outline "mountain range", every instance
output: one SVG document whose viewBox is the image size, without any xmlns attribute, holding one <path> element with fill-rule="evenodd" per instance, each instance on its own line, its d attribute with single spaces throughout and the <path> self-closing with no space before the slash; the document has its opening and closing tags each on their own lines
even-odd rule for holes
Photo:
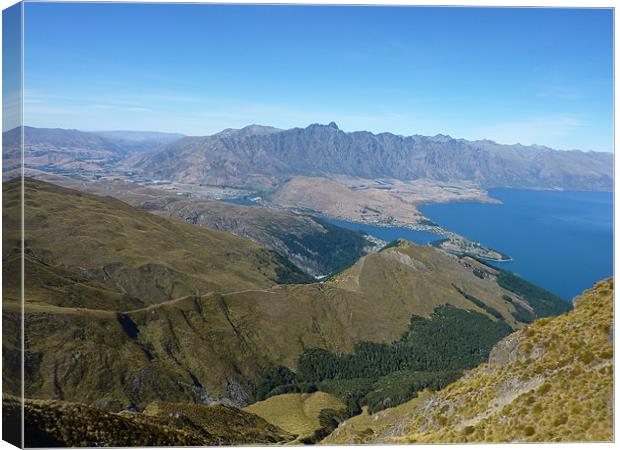
<svg viewBox="0 0 620 450">
<path fill-rule="evenodd" d="M 431 137 L 418 135 L 404 136 L 387 133 L 374 134 L 366 131 L 344 132 L 333 122 L 327 125 L 313 124 L 305 128 L 281 129 L 253 124 L 241 129 L 227 129 L 211 136 L 197 137 L 182 137 L 174 134 L 134 132 L 87 132 L 71 130 L 25 127 L 25 166 L 67 174 L 74 172 L 104 174 L 112 171 L 131 170 L 151 179 L 173 180 L 177 182 L 271 188 L 297 175 L 324 177 L 346 176 L 367 179 L 384 178 L 402 180 L 431 179 L 439 181 L 458 181 L 471 182 L 485 188 L 496 187 L 578 190 L 611 190 L 613 186 L 612 153 L 573 150 L 560 151 L 537 145 L 502 145 L 489 140 L 470 141 L 441 135 Z M 5 172 L 19 165 L 19 128 L 3 133 L 5 151 L 3 158 Z"/>
<path fill-rule="evenodd" d="M 110 169 L 130 155 L 135 153 L 151 151 L 163 144 L 183 136 L 179 134 L 152 132 L 120 131 L 98 132 L 89 132 L 56 128 L 38 128 L 26 126 L 23 128 L 24 138 L 24 156 L 27 167 L 63 173 L 100 173 Z M 3 133 L 3 174 L 19 167 L 21 163 L 21 150 L 22 128 L 15 128 Z"/>
<path fill-rule="evenodd" d="M 368 179 L 389 178 L 404 180 L 427 178 L 442 181 L 472 181 L 484 187 L 507 187 L 582 190 L 612 190 L 612 153 L 553 150 L 544 146 L 502 145 L 489 140 L 469 141 L 442 135 L 433 137 L 419 136 L 403 136 L 386 133 L 375 134 L 364 131 L 347 133 L 341 130 L 333 122 L 328 125 L 313 124 L 305 128 L 263 132 L 263 128 L 252 127 L 253 132 L 244 129 L 237 132 L 204 137 L 187 137 L 165 144 L 154 152 L 138 156 L 131 163 L 132 168 L 152 178 L 195 183 L 256 186 L 273 186 L 295 175 L 330 177 L 337 174 Z"/>
</svg>

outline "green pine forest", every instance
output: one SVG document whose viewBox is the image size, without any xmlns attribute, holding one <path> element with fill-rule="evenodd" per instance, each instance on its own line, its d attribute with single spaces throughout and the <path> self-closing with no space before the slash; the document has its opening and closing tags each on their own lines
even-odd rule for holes
<svg viewBox="0 0 620 450">
<path fill-rule="evenodd" d="M 320 348 L 306 348 L 299 358 L 296 374 L 284 366 L 274 366 L 267 370 L 257 390 L 257 396 L 259 400 L 283 393 L 324 391 L 336 395 L 347 405 L 347 414 L 358 414 L 362 406 L 368 406 L 370 412 L 375 412 L 408 401 L 423 389 L 438 390 L 458 378 L 464 369 L 472 368 L 486 360 L 493 345 L 514 330 L 502 320 L 493 320 L 483 314 L 444 305 L 436 309 L 430 318 L 412 315 L 408 330 L 396 341 L 390 344 L 360 342 L 355 345 L 353 353 L 339 355 Z"/>
</svg>

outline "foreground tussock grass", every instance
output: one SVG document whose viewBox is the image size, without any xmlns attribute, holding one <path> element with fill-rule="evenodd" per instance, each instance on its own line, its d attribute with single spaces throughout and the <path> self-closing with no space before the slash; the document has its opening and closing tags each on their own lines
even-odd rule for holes
<svg viewBox="0 0 620 450">
<path fill-rule="evenodd" d="M 150 405 L 144 413 L 124 411 L 119 413 L 107 412 L 78 403 L 50 400 L 34 400 L 28 399 L 24 402 L 26 447 L 90 447 L 111 446 L 118 447 L 141 446 L 199 446 L 269 444 L 283 443 L 291 440 L 295 437 L 255 415 L 226 405 L 197 405 L 157 402 Z M 3 399 L 3 424 L 17 432 L 21 408 L 20 399 L 5 395 Z"/>
</svg>

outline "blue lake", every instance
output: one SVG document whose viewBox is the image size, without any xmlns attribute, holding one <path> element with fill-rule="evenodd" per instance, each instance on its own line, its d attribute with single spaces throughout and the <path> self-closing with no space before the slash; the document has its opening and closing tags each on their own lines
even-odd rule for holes
<svg viewBox="0 0 620 450">
<path fill-rule="evenodd" d="M 503 201 L 502 205 L 494 205 L 469 202 L 425 205 L 420 210 L 429 218 L 446 228 L 511 256 L 513 261 L 496 264 L 568 300 L 590 287 L 597 281 L 613 275 L 613 194 L 597 192 L 570 192 L 505 189 L 492 189 L 488 191 L 492 197 Z"/>
<path fill-rule="evenodd" d="M 596 282 L 613 274 L 613 194 L 598 192 L 572 192 L 507 189 L 490 189 L 489 194 L 503 203 L 498 205 L 469 202 L 425 205 L 420 208 L 425 215 L 445 228 L 511 256 L 513 261 L 493 264 L 511 271 L 569 301 Z M 387 241 L 402 238 L 421 244 L 426 244 L 441 237 L 434 234 L 393 227 L 380 227 L 332 219 L 324 219 L 336 225 L 356 231 L 360 231 Z M 248 198 L 227 200 L 232 203 L 248 205 L 254 204 Z"/>
<path fill-rule="evenodd" d="M 257 204 L 256 203 L 252 201 L 247 197 L 238 197 L 236 198 L 222 199 L 221 202 L 239 205 L 246 206 L 254 206 Z"/>
</svg>

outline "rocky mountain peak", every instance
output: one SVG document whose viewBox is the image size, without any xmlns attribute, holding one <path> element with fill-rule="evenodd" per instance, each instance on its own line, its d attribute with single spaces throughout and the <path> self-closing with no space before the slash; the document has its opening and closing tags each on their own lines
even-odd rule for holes
<svg viewBox="0 0 620 450">
<path fill-rule="evenodd" d="M 340 130 L 337 124 L 333 121 L 328 124 L 327 125 L 318 123 L 314 123 L 308 126 L 307 129 L 315 129 L 319 128 L 324 129 L 330 128 L 328 129 Z"/>
</svg>

